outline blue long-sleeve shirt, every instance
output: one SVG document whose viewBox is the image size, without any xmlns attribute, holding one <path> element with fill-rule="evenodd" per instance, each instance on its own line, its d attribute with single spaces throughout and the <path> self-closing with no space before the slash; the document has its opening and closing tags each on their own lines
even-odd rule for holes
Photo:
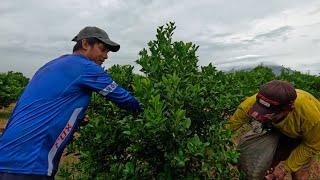
<svg viewBox="0 0 320 180">
<path fill-rule="evenodd" d="M 81 55 L 73 55 L 62 56 L 48 63 L 38 70 L 23 92 L 16 105 L 16 106 L 0 139 L 0 172 L 28 174 L 39 174 L 51 176 L 56 173 L 63 150 L 77 127 L 77 122 L 82 120 L 90 100 L 92 91 L 99 93 L 119 106 L 130 111 L 133 110 L 141 110 L 138 101 L 124 89 L 114 82 L 110 76 L 105 72 L 103 68 L 92 61 Z"/>
</svg>

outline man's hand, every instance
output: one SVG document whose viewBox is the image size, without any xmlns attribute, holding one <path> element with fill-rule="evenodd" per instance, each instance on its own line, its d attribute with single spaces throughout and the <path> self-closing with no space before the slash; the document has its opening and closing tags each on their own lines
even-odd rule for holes
<svg viewBox="0 0 320 180">
<path fill-rule="evenodd" d="M 275 167 L 274 171 L 272 168 L 271 170 L 266 173 L 268 173 L 266 177 L 265 175 L 265 179 L 268 180 L 283 180 L 286 175 L 287 173 L 288 175 L 288 173 L 284 167 L 284 163 L 282 162 L 281 162 Z"/>
</svg>

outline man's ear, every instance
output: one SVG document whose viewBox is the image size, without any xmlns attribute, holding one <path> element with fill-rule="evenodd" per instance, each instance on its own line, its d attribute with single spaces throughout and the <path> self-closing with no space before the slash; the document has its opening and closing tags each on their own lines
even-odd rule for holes
<svg viewBox="0 0 320 180">
<path fill-rule="evenodd" d="M 289 110 L 293 110 L 295 108 L 293 103 L 291 106 L 291 109 Z"/>
<path fill-rule="evenodd" d="M 85 39 L 80 40 L 82 41 L 82 48 L 85 50 L 89 49 L 89 45 L 90 46 L 87 40 Z"/>
<path fill-rule="evenodd" d="M 290 112 L 291 111 L 295 108 L 294 105 L 295 104 L 290 104 L 289 107 L 288 105 L 286 109 L 285 107 L 285 110 Z"/>
</svg>

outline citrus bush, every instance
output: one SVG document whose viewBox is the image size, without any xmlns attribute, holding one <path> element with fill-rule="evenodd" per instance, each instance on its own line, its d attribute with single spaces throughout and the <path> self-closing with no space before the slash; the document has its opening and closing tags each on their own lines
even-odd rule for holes
<svg viewBox="0 0 320 180">
<path fill-rule="evenodd" d="M 230 73 L 219 71 L 212 64 L 202 67 L 198 67 L 197 46 L 190 42 L 174 41 L 172 38 L 175 27 L 174 23 L 169 23 L 158 28 L 156 38 L 148 43 L 148 47 L 140 51 L 137 62 L 142 68 L 143 75 L 134 74 L 132 66 L 113 66 L 108 71 L 114 80 L 133 93 L 141 103 L 144 112 L 137 114 L 132 114 L 120 109 L 110 102 L 95 94 L 88 110 L 88 114 L 91 120 L 88 125 L 79 128 L 79 136 L 69 147 L 68 151 L 78 153 L 80 162 L 75 165 L 72 172 L 65 168 L 60 176 L 78 179 L 239 179 L 243 178 L 242 174 L 238 171 L 235 165 L 239 156 L 231 139 L 233 133 L 223 128 L 225 122 L 242 100 L 258 91 L 260 85 L 273 79 L 286 79 L 302 87 L 313 85 L 308 90 L 316 93 L 319 83 L 319 77 L 283 71 L 280 76 L 276 76 L 271 69 L 260 66 L 248 71 L 242 71 Z M 309 80 L 304 83 L 301 78 Z"/>
<path fill-rule="evenodd" d="M 27 84 L 29 80 L 21 73 L 19 72 L 14 72 L 10 71 L 6 73 L 0 73 L 0 106 L 2 107 L 6 107 L 17 100 L 19 96 L 22 92 L 24 88 Z"/>
</svg>

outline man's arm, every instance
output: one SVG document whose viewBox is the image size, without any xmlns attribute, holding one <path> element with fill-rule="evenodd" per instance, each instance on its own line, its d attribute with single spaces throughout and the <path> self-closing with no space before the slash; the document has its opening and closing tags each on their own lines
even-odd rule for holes
<svg viewBox="0 0 320 180">
<path fill-rule="evenodd" d="M 88 65 L 87 69 L 85 74 L 81 75 L 80 80 L 81 85 L 87 88 L 97 92 L 103 96 L 107 99 L 111 101 L 121 108 L 130 111 L 141 111 L 141 108 L 139 103 L 134 96 L 133 96 L 126 90 L 119 85 L 110 77 L 108 73 L 104 71 L 101 67 L 93 65 Z"/>
<path fill-rule="evenodd" d="M 309 162 L 314 155 L 320 152 L 320 123 L 316 124 L 311 130 L 304 135 L 302 143 L 292 151 L 289 157 L 285 162 L 285 169 L 290 172 L 294 172 L 298 171 L 301 167 Z"/>
<path fill-rule="evenodd" d="M 319 101 L 310 95 L 311 96 L 305 96 L 301 101 L 301 103 L 297 104 L 296 110 L 296 114 L 300 114 L 299 115 L 297 126 L 301 127 L 302 135 L 302 143 L 296 148 L 292 151 L 289 157 L 285 162 L 285 168 L 290 172 L 295 172 L 299 170 L 303 165 L 307 164 L 312 157 L 316 154 L 320 153 L 320 108 Z"/>
<path fill-rule="evenodd" d="M 130 95 L 130 93 L 117 84 L 113 81 L 113 86 L 116 85 L 116 88 L 106 94 L 105 94 L 104 90 L 98 92 L 101 94 L 107 98 L 105 99 L 107 99 L 113 102 L 118 106 L 123 109 L 125 109 L 131 112 L 136 111 L 141 111 L 141 108 L 139 103 L 134 96 Z M 107 86 L 106 88 L 108 88 Z"/>
<path fill-rule="evenodd" d="M 240 104 L 235 112 L 230 118 L 228 122 L 225 126 L 227 128 L 232 130 L 236 130 L 240 128 L 243 125 L 247 123 L 250 119 L 247 113 L 249 109 L 254 103 L 256 99 L 256 95 L 254 95 L 248 98 Z"/>
</svg>

